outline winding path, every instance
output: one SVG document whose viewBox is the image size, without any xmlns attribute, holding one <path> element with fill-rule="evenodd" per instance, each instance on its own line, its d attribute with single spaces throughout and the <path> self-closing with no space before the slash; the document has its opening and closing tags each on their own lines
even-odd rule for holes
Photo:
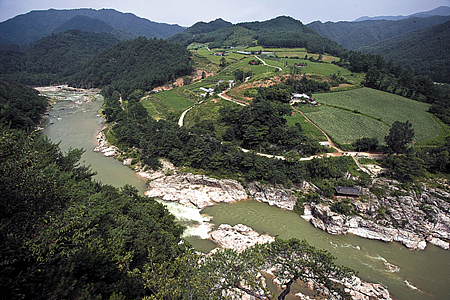
<svg viewBox="0 0 450 300">
<path fill-rule="evenodd" d="M 329 144 L 331 148 L 335 149 L 338 152 L 326 153 L 298 159 L 301 161 L 311 160 L 315 158 L 321 158 L 333 156 L 350 156 L 361 170 L 369 174 L 373 173 L 360 164 L 356 158 L 358 156 L 365 156 L 369 157 L 380 156 L 379 154 L 372 154 L 368 152 L 345 152 L 337 147 L 325 132 L 316 124 L 311 120 L 300 110 L 294 108 L 295 111 L 302 114 L 303 117 L 320 131 L 326 137 Z M 240 102 L 235 99 L 229 98 L 224 95 L 226 91 L 221 92 L 217 95 L 223 99 L 237 104 L 243 106 L 247 106 L 248 104 Z M 188 108 L 181 114 L 178 124 L 181 128 L 183 126 L 184 118 L 188 111 L 189 111 L 197 105 L 202 103 L 204 100 L 199 102 Z M 287 159 L 283 156 L 274 155 L 262 153 L 257 152 L 256 155 L 261 156 L 283 160 Z M 241 148 L 242 152 L 247 152 L 252 151 L 247 149 Z M 256 55 L 254 56 L 259 59 Z"/>
<path fill-rule="evenodd" d="M 263 64 L 264 65 L 271 67 L 276 68 L 280 71 L 282 71 L 282 68 L 280 67 L 269 65 L 263 60 L 256 55 L 254 55 L 254 57 L 261 61 Z"/>
<path fill-rule="evenodd" d="M 181 128 L 183 126 L 184 118 L 187 112 L 193 108 L 197 105 L 202 103 L 204 100 L 199 101 L 201 102 L 196 103 L 192 106 L 188 108 L 184 111 L 183 112 L 180 117 L 178 123 L 178 124 Z"/>
</svg>

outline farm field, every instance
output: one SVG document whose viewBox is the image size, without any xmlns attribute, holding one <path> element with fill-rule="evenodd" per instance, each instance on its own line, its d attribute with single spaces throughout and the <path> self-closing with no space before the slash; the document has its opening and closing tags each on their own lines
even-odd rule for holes
<svg viewBox="0 0 450 300">
<path fill-rule="evenodd" d="M 439 125 L 434 119 L 431 114 L 427 112 L 429 104 L 415 101 L 396 95 L 367 88 L 362 88 L 349 91 L 313 95 L 313 99 L 322 104 L 317 112 L 309 112 L 305 114 L 323 129 L 337 142 L 343 144 L 349 144 L 362 137 L 377 137 L 381 143 L 384 143 L 384 136 L 388 134 L 389 130 L 387 124 L 391 125 L 396 121 L 406 122 L 408 119 L 411 123 L 415 131 L 415 142 L 423 142 L 438 137 L 441 129 Z"/>
<path fill-rule="evenodd" d="M 333 108 L 328 106 L 322 106 L 317 111 L 313 112 L 305 113 L 310 119 L 320 127 L 335 141 L 340 144 L 350 144 L 362 137 L 376 137 L 382 145 L 384 142 L 384 138 L 389 132 L 389 126 L 371 118 L 366 117 L 362 115 L 353 113 L 345 110 Z"/>
<path fill-rule="evenodd" d="M 142 105 L 146 108 L 150 116 L 156 119 L 165 118 L 171 113 L 176 114 L 180 113 L 187 108 L 193 105 L 195 103 L 191 100 L 186 98 L 179 95 L 172 91 L 164 91 L 156 94 L 147 96 L 141 101 Z"/>
</svg>

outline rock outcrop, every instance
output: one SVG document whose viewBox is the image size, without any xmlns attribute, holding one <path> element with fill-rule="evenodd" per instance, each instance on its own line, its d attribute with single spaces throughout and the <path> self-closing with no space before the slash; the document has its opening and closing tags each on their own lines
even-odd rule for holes
<svg viewBox="0 0 450 300">
<path fill-rule="evenodd" d="M 240 183 L 234 180 L 222 179 L 221 180 L 201 175 L 196 175 L 189 173 L 180 173 L 170 176 L 165 176 L 154 180 L 149 183 L 148 190 L 145 195 L 149 197 L 161 198 L 166 201 L 175 201 L 190 207 L 194 206 L 201 209 L 215 204 L 221 202 L 229 203 L 248 199 L 246 192 Z"/>
<path fill-rule="evenodd" d="M 103 127 L 97 135 L 96 139 L 97 143 L 97 147 L 94 148 L 94 152 L 99 152 L 103 153 L 104 156 L 111 157 L 115 156 L 117 153 L 117 149 L 115 146 L 109 145 L 105 135 L 104 130 L 107 127 Z"/>
<path fill-rule="evenodd" d="M 267 186 L 260 184 L 256 182 L 252 182 L 246 188 L 252 198 L 260 202 L 264 202 L 284 209 L 293 210 L 294 207 L 298 199 L 292 194 L 284 189 Z"/>
<path fill-rule="evenodd" d="M 210 233 L 211 240 L 222 248 L 230 249 L 234 249 L 239 252 L 240 252 L 256 244 L 263 244 L 268 242 L 272 242 L 276 239 L 268 235 L 262 235 L 255 231 L 251 228 L 242 224 L 238 224 L 233 226 L 226 224 L 221 224 L 217 229 Z"/>
<path fill-rule="evenodd" d="M 423 250 L 428 242 L 445 249 L 449 249 L 450 231 L 450 204 L 447 199 L 450 199 L 450 195 L 443 190 L 429 189 L 423 185 L 420 195 L 413 191 L 400 190 L 397 182 L 384 179 L 377 179 L 375 185 L 380 191 L 376 197 L 369 189 L 364 189 L 365 199 L 351 199 L 353 214 L 348 216 L 341 215 L 332 211 L 329 204 L 315 203 L 308 203 L 305 207 L 305 213 L 302 217 L 311 222 L 314 226 L 332 234 L 345 234 L 350 233 L 361 237 L 389 242 L 394 241 L 400 242 L 408 248 Z"/>
</svg>

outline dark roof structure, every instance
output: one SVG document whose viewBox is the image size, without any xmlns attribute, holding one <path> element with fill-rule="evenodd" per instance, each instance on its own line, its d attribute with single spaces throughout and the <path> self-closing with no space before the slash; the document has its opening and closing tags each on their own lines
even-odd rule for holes
<svg viewBox="0 0 450 300">
<path fill-rule="evenodd" d="M 338 195 L 353 196 L 358 196 L 362 195 L 360 188 L 353 187 L 337 186 L 335 188 L 336 192 Z"/>
</svg>

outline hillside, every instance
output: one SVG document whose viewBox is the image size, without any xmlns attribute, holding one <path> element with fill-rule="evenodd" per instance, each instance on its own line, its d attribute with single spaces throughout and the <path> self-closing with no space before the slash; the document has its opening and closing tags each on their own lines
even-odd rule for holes
<svg viewBox="0 0 450 300">
<path fill-rule="evenodd" d="M 149 90 L 159 85 L 162 85 L 174 79 L 192 73 L 191 63 L 189 58 L 190 54 L 184 47 L 164 40 L 150 39 L 144 37 L 140 37 L 130 41 L 123 41 L 105 50 L 99 54 L 91 58 L 87 64 L 69 80 L 70 85 L 89 87 L 104 87 L 109 85 L 115 90 L 121 91 L 124 98 L 136 89 Z"/>
<path fill-rule="evenodd" d="M 81 29 L 79 19 L 74 19 L 75 17 L 80 16 L 88 17 L 97 21 L 89 21 L 87 25 L 92 25 L 89 32 L 103 32 L 107 25 L 111 26 L 117 32 L 128 38 L 135 38 L 140 36 L 144 36 L 150 38 L 167 38 L 175 34 L 182 32 L 185 28 L 178 25 L 173 25 L 155 22 L 142 18 L 130 13 L 124 13 L 111 9 L 82 9 L 60 10 L 50 9 L 41 11 L 34 11 L 21 15 L 0 23 L 0 43 L 5 44 L 10 44 L 27 45 L 52 33 L 70 29 Z"/>
<path fill-rule="evenodd" d="M 16 47 L 4 47 L 0 48 L 0 79 L 11 81 L 17 81 L 29 85 L 47 85 L 59 82 L 64 81 L 67 76 L 72 75 L 78 71 L 92 56 L 97 54 L 104 49 L 120 41 L 109 33 L 89 33 L 76 30 L 71 30 L 66 32 L 55 35 L 51 35 L 33 43 L 26 51 L 22 52 Z"/>
<path fill-rule="evenodd" d="M 405 68 L 411 67 L 416 75 L 428 75 L 434 81 L 450 83 L 450 20 L 448 22 L 434 26 L 414 31 L 361 49 L 364 53 L 374 53 L 383 55 L 386 60 L 391 60 Z"/>
<path fill-rule="evenodd" d="M 396 21 L 386 20 L 371 20 L 356 22 L 328 22 L 324 23 L 317 21 L 306 25 L 320 35 L 338 43 L 345 48 L 351 50 L 356 50 L 364 46 L 368 46 L 387 39 L 404 34 L 408 32 L 423 28 L 440 24 L 450 20 L 450 16 L 433 16 L 429 17 L 415 17 Z"/>
<path fill-rule="evenodd" d="M 311 53 L 326 52 L 337 56 L 344 49 L 334 42 L 319 35 L 299 21 L 287 16 L 281 16 L 267 21 L 246 22 L 235 24 L 231 26 L 227 23 L 222 25 L 219 29 L 212 31 L 210 30 L 215 23 L 209 23 L 209 26 L 205 26 L 200 33 L 196 30 L 200 27 L 196 24 L 182 33 L 171 37 L 169 40 L 186 46 L 192 43 L 210 43 L 209 47 L 229 47 L 258 45 L 266 47 L 304 47 Z"/>
</svg>

